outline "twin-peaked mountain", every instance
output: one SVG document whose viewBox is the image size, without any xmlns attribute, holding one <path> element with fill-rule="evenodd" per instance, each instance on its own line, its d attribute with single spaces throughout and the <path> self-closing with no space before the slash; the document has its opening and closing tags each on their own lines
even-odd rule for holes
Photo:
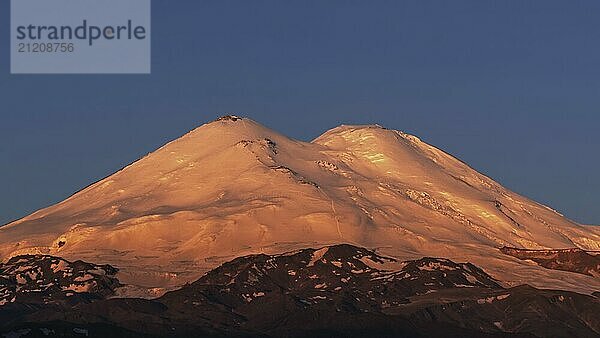
<svg viewBox="0 0 600 338">
<path fill-rule="evenodd" d="M 341 126 L 328 131 L 310 143 L 293 140 L 248 119 L 228 116 L 204 125 L 59 203 L 0 228 L 0 258 L 4 259 L 23 254 L 45 254 L 117 266 L 121 282 L 148 288 L 170 288 L 195 280 L 203 273 L 235 257 L 258 253 L 274 254 L 296 249 L 341 243 L 349 243 L 376 249 L 387 256 L 403 259 L 419 259 L 425 256 L 443 257 L 457 261 L 469 261 L 481 267 L 505 286 L 527 283 L 540 287 L 549 287 L 590 293 L 600 289 L 600 281 L 592 275 L 547 269 L 533 262 L 504 254 L 499 248 L 544 249 L 580 248 L 587 251 L 600 249 L 600 230 L 575 223 L 553 210 L 510 191 L 457 159 L 411 135 L 377 126 Z M 162 289 L 151 289 L 159 295 Z"/>
</svg>

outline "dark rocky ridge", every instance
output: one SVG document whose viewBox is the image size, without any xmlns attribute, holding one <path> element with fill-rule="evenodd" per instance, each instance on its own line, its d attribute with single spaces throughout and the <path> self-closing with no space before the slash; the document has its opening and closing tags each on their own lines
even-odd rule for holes
<svg viewBox="0 0 600 338">
<path fill-rule="evenodd" d="M 85 331 L 89 336 L 176 336 L 180 337 L 215 336 L 294 337 L 314 336 L 319 337 L 432 337 L 592 337 L 600 335 L 600 299 L 565 291 L 541 290 L 527 286 L 505 289 L 482 270 L 470 263 L 456 263 L 446 259 L 428 258 L 404 262 L 381 256 L 370 250 L 349 245 L 336 245 L 320 249 L 306 249 L 281 255 L 254 255 L 237 258 L 209 272 L 198 280 L 155 300 L 131 299 L 107 299 L 99 293 L 94 294 L 97 300 L 68 304 L 58 302 L 50 304 L 31 303 L 19 299 L 0 308 L 0 313 L 12 313 L 0 322 L 0 333 L 29 329 L 29 336 L 42 333 L 41 329 L 52 330 L 57 335 L 76 336 Z"/>
<path fill-rule="evenodd" d="M 588 252 L 578 248 L 542 250 L 533 250 L 505 247 L 499 249 L 505 254 L 524 260 L 530 260 L 535 262 L 541 266 L 550 269 L 568 271 L 596 277 L 600 277 L 600 252 Z"/>
<path fill-rule="evenodd" d="M 9 303 L 48 304 L 73 305 L 82 302 L 89 302 L 114 295 L 115 289 L 122 286 L 114 275 L 119 270 L 109 265 L 97 265 L 80 261 L 70 262 L 61 258 L 45 255 L 23 255 L 11 258 L 7 263 L 0 263 L 0 305 L 5 305 Z"/>
</svg>

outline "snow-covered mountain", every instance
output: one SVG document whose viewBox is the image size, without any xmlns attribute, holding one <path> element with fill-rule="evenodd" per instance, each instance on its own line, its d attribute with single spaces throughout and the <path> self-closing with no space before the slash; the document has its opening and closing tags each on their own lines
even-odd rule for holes
<svg viewBox="0 0 600 338">
<path fill-rule="evenodd" d="M 508 190 L 459 160 L 411 135 L 377 126 L 341 126 L 328 131 L 310 143 L 293 140 L 246 118 L 228 116 L 204 125 L 61 202 L 0 228 L 0 259 L 25 254 L 45 254 L 112 265 L 119 268 L 119 279 L 126 283 L 154 289 L 155 293 L 195 280 L 203 273 L 234 257 L 254 253 L 272 254 L 301 248 L 346 243 L 377 249 L 379 253 L 401 259 L 415 259 L 432 256 L 475 263 L 507 286 L 527 283 L 538 287 L 566 289 L 588 293 L 600 290 L 600 280 L 592 276 L 543 268 L 531 261 L 518 259 L 500 252 L 501 247 L 533 249 L 564 248 L 600 250 L 600 228 L 579 225 L 551 209 Z"/>
</svg>

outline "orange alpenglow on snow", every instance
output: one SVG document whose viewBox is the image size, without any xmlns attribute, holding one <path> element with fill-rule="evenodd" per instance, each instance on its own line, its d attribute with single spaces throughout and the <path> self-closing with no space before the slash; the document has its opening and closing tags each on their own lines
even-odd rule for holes
<svg viewBox="0 0 600 338">
<path fill-rule="evenodd" d="M 498 248 L 509 247 L 532 249 L 563 248 L 600 249 L 600 228 L 580 225 L 551 209 L 508 190 L 459 160 L 411 135 L 377 126 L 341 126 L 328 131 L 310 143 L 293 140 L 249 119 L 229 116 L 204 125 L 59 203 L 0 228 L 0 259 L 4 260 L 19 254 L 40 253 L 118 266 L 120 280 L 159 293 L 196 279 L 206 271 L 234 257 L 251 253 L 279 253 L 300 248 L 346 243 L 377 249 L 380 253 L 401 259 L 412 259 L 430 256 L 473 262 L 505 285 L 530 284 L 538 287 L 567 289 L 587 293 L 600 290 L 600 280 L 591 276 L 548 269 L 504 254 Z"/>
</svg>

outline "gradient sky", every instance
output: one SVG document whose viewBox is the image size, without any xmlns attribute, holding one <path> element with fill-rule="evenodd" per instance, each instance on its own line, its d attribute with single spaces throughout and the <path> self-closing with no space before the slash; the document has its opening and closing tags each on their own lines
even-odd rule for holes
<svg viewBox="0 0 600 338">
<path fill-rule="evenodd" d="M 513 190 L 547 204 L 580 222 L 600 225 L 600 1 L 244 1 L 154 0 L 152 28 L 152 75 L 106 75 L 9 75 L 9 1 L 0 1 L 0 224 L 62 200 L 82 187 L 105 176 L 193 128 L 228 112 L 237 112 L 297 139 L 308 140 L 337 125 L 374 123 L 409 132 L 454 155 Z"/>
</svg>

